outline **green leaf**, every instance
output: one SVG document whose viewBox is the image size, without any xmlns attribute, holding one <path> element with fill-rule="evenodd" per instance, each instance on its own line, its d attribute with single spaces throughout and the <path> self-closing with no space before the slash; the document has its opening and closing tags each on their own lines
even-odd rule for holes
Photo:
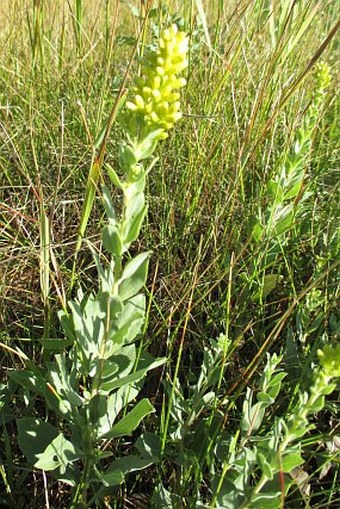
<svg viewBox="0 0 340 509">
<path fill-rule="evenodd" d="M 140 293 L 127 301 L 118 317 L 112 321 L 111 327 L 111 331 L 109 336 L 109 340 L 106 345 L 106 355 L 108 356 L 113 354 L 117 349 L 117 347 L 130 343 L 134 340 L 139 333 L 145 318 L 145 296 Z"/>
<path fill-rule="evenodd" d="M 248 480 L 248 477 L 242 474 L 238 474 L 235 470 L 230 470 L 229 475 L 222 480 L 219 475 L 215 475 L 212 479 L 212 492 L 214 493 L 219 486 L 216 508 L 222 509 L 239 509 L 239 508 L 245 500 L 244 491 L 244 487 Z"/>
<path fill-rule="evenodd" d="M 290 189 L 286 192 L 283 198 L 283 200 L 291 200 L 295 198 L 300 192 L 302 187 L 303 178 L 303 174 L 298 176 L 289 184 L 291 185 Z"/>
<path fill-rule="evenodd" d="M 281 276 L 277 274 L 266 274 L 264 278 L 262 290 L 262 298 L 266 298 L 276 287 L 282 276 Z"/>
<path fill-rule="evenodd" d="M 247 507 L 250 509 L 279 509 L 281 506 L 281 500 L 282 496 L 281 492 L 274 492 L 270 493 L 263 494 L 261 493 L 252 498 L 252 499 Z"/>
<path fill-rule="evenodd" d="M 96 364 L 101 373 L 101 391 L 111 390 L 111 385 L 118 380 L 122 379 L 128 375 L 134 367 L 136 358 L 136 348 L 134 344 L 123 347 L 105 362 L 103 367 L 100 359 L 96 359 Z"/>
<path fill-rule="evenodd" d="M 282 380 L 286 377 L 286 373 L 284 372 L 280 372 L 282 373 L 277 373 L 270 381 L 268 385 L 267 392 L 269 394 L 271 398 L 276 399 L 279 393 L 281 388 L 282 383 L 281 385 Z"/>
<path fill-rule="evenodd" d="M 90 420 L 93 426 L 93 427 L 97 428 L 99 423 L 100 419 L 107 415 L 107 409 L 108 401 L 104 395 L 100 394 L 95 394 L 91 399 L 88 406 L 89 410 L 89 414 Z"/>
<path fill-rule="evenodd" d="M 17 420 L 18 434 L 18 443 L 20 448 L 30 463 L 36 466 L 44 453 L 54 440 L 58 438 L 58 430 L 50 424 L 39 419 L 29 418 L 24 418 Z M 61 469 L 58 468 L 52 471 L 53 476 L 58 479 L 73 486 L 79 482 L 79 471 L 75 465 L 68 464 L 64 471 L 63 462 L 61 462 Z M 66 460 L 69 457 L 67 452 Z"/>
<path fill-rule="evenodd" d="M 109 382 L 104 382 L 101 386 L 101 390 L 106 391 L 111 391 L 116 388 L 124 386 L 124 385 L 139 381 L 144 378 L 145 374 L 150 370 L 160 366 L 166 362 L 166 358 L 158 358 L 151 363 L 147 366 L 134 372 L 128 375 L 121 378 L 115 379 Z"/>
<path fill-rule="evenodd" d="M 123 483 L 124 481 L 124 475 L 122 471 L 117 470 L 107 473 L 99 472 L 98 469 L 96 473 L 98 478 L 101 481 L 104 486 L 117 486 Z"/>
<path fill-rule="evenodd" d="M 130 384 L 131 385 L 126 385 L 120 388 L 114 393 L 107 398 L 106 410 L 105 414 L 99 417 L 96 425 L 97 427 L 99 439 L 100 438 L 107 433 L 108 433 L 113 426 L 114 422 L 121 411 L 124 408 L 134 399 L 136 398 L 139 393 L 140 389 L 134 385 Z"/>
<path fill-rule="evenodd" d="M 58 317 L 64 332 L 69 339 L 70 343 L 73 344 L 76 338 L 72 319 L 64 310 L 59 310 L 58 313 Z"/>
<path fill-rule="evenodd" d="M 259 428 L 262 422 L 264 415 L 265 411 L 265 407 L 264 403 L 260 402 L 252 405 L 252 392 L 248 387 L 246 397 L 243 404 L 243 417 L 241 423 L 241 428 L 246 434 L 250 434 L 255 431 Z"/>
<path fill-rule="evenodd" d="M 135 148 L 135 152 L 137 157 L 139 161 L 148 158 L 153 153 L 155 149 L 160 136 L 164 133 L 164 129 L 160 128 L 161 129 L 156 129 L 150 133 L 140 142 L 138 144 Z"/>
<path fill-rule="evenodd" d="M 138 402 L 136 406 L 124 417 L 116 424 L 112 428 L 109 432 L 104 435 L 103 438 L 115 438 L 121 436 L 127 435 L 131 435 L 133 431 L 137 428 L 143 418 L 149 414 L 154 412 L 155 410 L 149 400 L 145 398 Z"/>
<path fill-rule="evenodd" d="M 127 300 L 137 294 L 140 289 L 144 286 L 147 278 L 149 258 L 151 253 L 150 252 L 146 252 L 138 255 L 128 262 L 124 269 L 122 276 L 120 280 L 119 289 L 119 296 L 123 301 Z"/>
<path fill-rule="evenodd" d="M 146 182 L 146 174 L 144 169 L 141 165 L 137 165 L 132 172 L 131 178 L 125 186 L 124 191 L 124 197 L 125 203 L 130 203 L 134 199 L 135 199 L 137 195 L 144 193 Z"/>
<path fill-rule="evenodd" d="M 158 484 L 155 489 L 152 497 L 151 501 L 153 505 L 152 506 L 156 508 L 168 509 L 172 509 L 176 506 L 176 502 L 179 503 L 180 501 L 178 495 L 173 495 L 167 490 L 166 490 L 162 484 Z"/>
<path fill-rule="evenodd" d="M 252 216 L 250 220 L 249 226 L 250 234 L 255 243 L 259 243 L 263 235 L 264 229 L 260 221 L 256 216 Z"/>
<path fill-rule="evenodd" d="M 107 186 L 103 185 L 102 189 L 103 197 L 103 202 L 106 214 L 110 222 L 114 224 L 116 223 L 116 216 L 110 192 Z"/>
<path fill-rule="evenodd" d="M 304 461 L 299 452 L 294 452 L 290 450 L 286 450 L 282 458 L 281 457 L 280 469 L 285 473 L 289 473 L 295 468 L 299 466 L 304 463 Z"/>
<path fill-rule="evenodd" d="M 278 283 L 282 278 L 282 276 L 277 274 L 268 274 L 264 276 L 262 284 L 260 291 L 255 294 L 254 299 L 258 299 L 261 297 L 260 296 L 264 299 L 275 289 Z"/>
<path fill-rule="evenodd" d="M 81 366 L 82 374 L 87 375 L 91 369 L 91 362 L 92 358 L 98 358 L 100 345 L 105 332 L 106 320 L 106 309 L 103 308 L 102 295 L 101 293 L 96 298 L 90 295 L 85 302 L 85 304 L 74 301 L 69 301 L 69 307 L 71 308 L 75 333 L 76 331 L 76 344 L 78 357 L 81 362 Z"/>
<path fill-rule="evenodd" d="M 113 167 L 108 164 L 106 164 L 106 169 L 108 173 L 108 175 L 111 181 L 114 185 L 117 188 L 122 190 L 124 186 L 122 182 L 120 180 L 116 172 L 113 168 Z"/>
<path fill-rule="evenodd" d="M 266 190 L 271 202 L 274 200 L 274 203 L 280 203 L 282 200 L 283 194 L 283 190 L 279 182 L 272 180 L 271 180 L 267 183 Z"/>
<path fill-rule="evenodd" d="M 117 296 L 113 296 L 109 293 L 101 292 L 97 295 L 100 303 L 100 306 L 104 313 L 104 309 L 106 314 L 109 312 L 110 320 L 110 327 L 112 327 L 114 322 L 118 320 L 120 315 L 124 310 L 124 306 L 122 300 Z M 107 318 L 105 315 L 105 322 Z"/>
<path fill-rule="evenodd" d="M 59 470 L 61 475 L 65 473 L 68 464 L 74 462 L 81 456 L 72 443 L 65 438 L 63 434 L 60 433 L 46 448 L 43 453 L 37 454 L 38 460 L 34 466 L 46 471 L 51 471 L 57 469 Z"/>
<path fill-rule="evenodd" d="M 124 238 L 124 243 L 128 246 L 137 239 L 144 219 L 147 211 L 147 207 L 145 204 L 144 194 L 140 192 L 137 196 L 130 200 L 126 208 L 126 215 L 125 220 L 123 224 Z"/>
<path fill-rule="evenodd" d="M 17 419 L 18 437 L 18 443 L 20 448 L 30 463 L 34 464 L 39 460 L 39 456 L 58 435 L 58 430 L 50 424 L 41 420 L 28 417 L 28 418 Z"/>
<path fill-rule="evenodd" d="M 119 151 L 118 155 L 119 165 L 125 172 L 127 172 L 134 166 L 138 163 L 134 149 L 129 145 L 123 142 L 119 146 Z"/>
<path fill-rule="evenodd" d="M 270 464 L 271 463 L 268 463 L 263 453 L 258 452 L 257 457 L 258 460 L 260 464 L 263 474 L 270 480 L 272 480 L 274 476 L 274 472 Z"/>
<path fill-rule="evenodd" d="M 275 217 L 273 225 L 273 230 L 276 235 L 280 235 L 287 232 L 291 228 L 293 219 L 293 208 L 291 204 L 284 207 L 280 206 L 275 214 Z"/>
<path fill-rule="evenodd" d="M 64 350 L 73 344 L 73 340 L 72 340 L 68 338 L 40 338 L 39 341 L 45 349 L 46 349 L 50 351 L 60 350 Z"/>
<path fill-rule="evenodd" d="M 136 440 L 135 446 L 141 454 L 143 458 L 150 459 L 154 461 L 158 461 L 161 455 L 161 440 L 159 436 L 153 433 L 149 432 L 145 432 Z"/>
<path fill-rule="evenodd" d="M 39 371 L 33 372 L 27 369 L 28 370 L 13 371 L 9 372 L 9 376 L 11 380 L 13 380 L 20 385 L 24 387 L 41 396 L 45 396 L 47 388 L 46 387 L 46 382 L 44 378 L 43 371 L 39 369 Z"/>
<path fill-rule="evenodd" d="M 102 239 L 104 247 L 112 254 L 118 257 L 122 256 L 123 250 L 123 246 L 122 239 L 120 233 L 116 224 L 110 223 L 104 227 L 102 231 Z"/>
<path fill-rule="evenodd" d="M 153 464 L 153 459 L 143 459 L 135 455 L 130 455 L 118 459 L 112 462 L 106 470 L 105 475 L 109 475 L 114 472 L 121 471 L 124 476 L 129 473 L 132 472 L 144 469 Z"/>
<path fill-rule="evenodd" d="M 49 372 L 48 376 L 54 388 L 61 398 L 69 403 L 74 406 L 81 406 L 85 400 L 78 394 L 75 389 L 77 386 L 76 377 L 76 373 L 74 370 L 69 372 L 66 365 L 66 360 L 65 355 L 59 354 L 55 356 L 56 363 L 48 363 Z"/>
<path fill-rule="evenodd" d="M 274 403 L 275 399 L 268 394 L 261 391 L 257 394 L 257 397 L 258 401 L 262 403 L 266 406 L 268 406 Z"/>
</svg>

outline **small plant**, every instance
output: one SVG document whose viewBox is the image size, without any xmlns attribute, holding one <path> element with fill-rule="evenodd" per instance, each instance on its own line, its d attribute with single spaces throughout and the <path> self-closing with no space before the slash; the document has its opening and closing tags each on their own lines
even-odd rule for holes
<svg viewBox="0 0 340 509">
<path fill-rule="evenodd" d="M 291 150 L 286 155 L 277 173 L 267 183 L 265 191 L 265 204 L 260 206 L 257 213 L 250 221 L 251 239 L 255 249 L 261 249 L 257 257 L 253 256 L 249 275 L 242 274 L 252 289 L 253 300 L 264 300 L 272 290 L 276 287 L 282 276 L 276 272 L 272 272 L 279 257 L 293 232 L 296 221 L 303 213 L 305 203 L 310 195 L 309 190 L 313 183 L 313 179 L 308 174 L 308 166 L 313 137 L 324 101 L 325 95 L 331 81 L 329 68 L 326 63 L 317 65 L 315 92 L 311 103 L 305 115 L 301 126 L 298 130 Z"/>
<path fill-rule="evenodd" d="M 138 395 L 147 372 L 165 362 L 163 358 L 154 359 L 135 344 L 145 317 L 145 297 L 142 292 L 147 277 L 150 252 L 143 252 L 127 259 L 129 248 L 138 237 L 147 209 L 144 194 L 146 178 L 155 161 L 146 170 L 141 162 L 151 156 L 158 141 L 166 138 L 167 132 L 181 116 L 178 89 L 185 84 L 185 79 L 177 76 L 186 68 L 188 43 L 186 36 L 173 25 L 162 32 L 156 46 L 145 55 L 142 64 L 142 76 L 135 81 L 130 99 L 122 116 L 128 139 L 120 144 L 119 161 L 122 177 L 109 165 L 107 170 L 112 183 L 121 192 L 123 199 L 121 215 L 115 213 L 108 187 L 103 187 L 103 201 L 108 221 L 102 231 L 103 245 L 109 255 L 105 267 L 95 250 L 90 246 L 99 276 L 99 290 L 86 296 L 79 288 L 76 300 L 68 302 L 68 308 L 61 310 L 59 316 L 66 339 L 44 341 L 45 348 L 58 352 L 44 367 L 36 365 L 25 356 L 26 369 L 11 371 L 11 381 L 23 386 L 28 416 L 17 420 L 19 446 L 35 468 L 51 472 L 56 478 L 73 486 L 71 508 L 90 506 L 105 493 L 105 488 L 116 486 L 123 482 L 126 472 L 143 469 L 154 462 L 155 458 L 143 455 L 128 455 L 109 462 L 114 453 L 115 445 L 108 446 L 110 442 L 133 432 L 144 418 L 155 410 L 149 400 L 144 398 L 130 408 L 130 404 Z M 47 406 L 45 418 L 39 417 L 41 413 L 41 397 Z M 34 406 L 32 393 L 38 397 Z"/>
<path fill-rule="evenodd" d="M 206 348 L 200 374 L 195 383 L 190 384 L 188 397 L 184 398 L 182 390 L 178 382 L 172 409 L 174 425 L 170 436 L 173 447 L 168 446 L 166 453 L 178 465 L 183 467 L 181 484 L 186 486 L 186 492 L 181 492 L 179 486 L 173 494 L 160 485 L 156 489 L 153 497 L 154 507 L 165 507 L 178 508 L 185 506 L 201 509 L 261 509 L 265 508 L 278 509 L 284 506 L 289 490 L 295 483 L 289 474 L 303 463 L 303 437 L 314 428 L 308 417 L 319 412 L 325 407 L 325 397 L 336 389 L 334 381 L 340 377 L 340 346 L 327 345 L 318 352 L 319 366 L 315 365 L 309 391 L 298 393 L 285 417 L 279 417 L 274 407 L 283 389 L 282 384 L 287 374 L 279 368 L 283 356 L 268 355 L 256 390 L 248 388 L 244 397 L 242 409 L 242 419 L 234 433 L 229 429 L 233 423 L 227 419 L 232 406 L 229 401 L 223 402 L 216 392 L 216 383 L 227 366 L 223 361 L 225 354 L 225 338 L 221 337 L 218 342 L 212 341 L 211 348 Z M 207 503 L 206 484 L 195 490 L 202 482 L 202 471 L 209 469 L 211 498 Z M 190 498 L 187 494 L 188 490 L 193 490 Z M 272 423 L 269 414 L 274 415 Z"/>
<path fill-rule="evenodd" d="M 275 417 L 272 427 L 263 433 L 260 428 L 264 423 L 265 410 L 273 405 L 281 390 L 281 383 L 285 376 L 285 372 L 276 372 L 281 359 L 275 355 L 269 356 L 261 378 L 257 395 L 257 402 L 253 403 L 254 392 L 248 389 L 243 406 L 243 417 L 239 431 L 232 437 L 221 439 L 216 448 L 216 455 L 222 463 L 222 474 L 214 477 L 215 494 L 209 507 L 262 509 L 266 507 L 274 509 L 284 507 L 285 498 L 293 481 L 285 476 L 304 462 L 302 455 L 303 450 L 302 437 L 314 427 L 308 422 L 308 416 L 322 410 L 325 404 L 325 396 L 331 394 L 337 386 L 332 380 L 340 377 L 340 347 L 326 346 L 318 352 L 320 364 L 315 370 L 310 390 L 299 394 L 297 403 L 293 407 L 288 417 Z"/>
</svg>

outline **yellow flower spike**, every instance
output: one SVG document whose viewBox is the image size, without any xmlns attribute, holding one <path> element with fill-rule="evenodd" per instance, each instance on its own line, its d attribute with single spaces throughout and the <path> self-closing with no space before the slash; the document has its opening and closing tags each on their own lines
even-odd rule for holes
<svg viewBox="0 0 340 509">
<path fill-rule="evenodd" d="M 138 109 L 143 110 L 145 105 L 144 100 L 142 95 L 137 94 L 135 97 L 135 103 Z"/>
<path fill-rule="evenodd" d="M 127 101 L 125 105 L 127 109 L 131 111 L 135 111 L 137 110 L 137 106 L 132 102 L 131 101 Z"/>
<path fill-rule="evenodd" d="M 154 90 L 159 89 L 161 84 L 161 80 L 159 76 L 155 76 L 152 81 L 152 89 Z"/>
<path fill-rule="evenodd" d="M 162 140 L 166 137 L 162 130 L 167 131 L 181 116 L 179 99 L 180 95 L 176 90 L 186 85 L 186 80 L 178 76 L 187 66 L 188 39 L 184 32 L 179 32 L 175 24 L 161 32 L 156 48 L 148 52 L 143 58 L 141 76 L 135 80 L 132 89 L 132 98 L 126 102 L 126 109 L 131 132 L 140 141 L 154 131 L 159 131 L 157 138 Z"/>
<path fill-rule="evenodd" d="M 163 67 L 159 66 L 156 69 L 156 71 L 158 75 L 158 76 L 163 77 L 165 74 L 165 69 Z"/>
<path fill-rule="evenodd" d="M 157 89 L 153 89 L 151 93 L 152 93 L 154 100 L 157 102 L 161 100 L 162 96 L 161 92 Z"/>
<path fill-rule="evenodd" d="M 153 110 L 150 114 L 150 118 L 152 122 L 156 124 L 157 123 L 159 122 L 159 118 L 156 112 L 154 111 Z"/>
</svg>

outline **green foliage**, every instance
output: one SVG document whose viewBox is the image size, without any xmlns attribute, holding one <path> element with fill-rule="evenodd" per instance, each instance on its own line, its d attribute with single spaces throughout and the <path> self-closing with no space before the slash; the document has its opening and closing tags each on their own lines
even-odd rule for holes
<svg viewBox="0 0 340 509">
<path fill-rule="evenodd" d="M 267 183 L 265 190 L 260 190 L 259 197 L 265 195 L 265 207 L 259 207 L 257 216 L 252 217 L 249 225 L 250 235 L 255 249 L 264 249 L 264 251 L 253 266 L 250 273 L 247 277 L 248 284 L 252 284 L 254 280 L 259 281 L 252 297 L 257 300 L 265 299 L 276 287 L 281 278 L 279 273 L 266 273 L 274 266 L 288 241 L 299 235 L 299 229 L 293 230 L 294 224 L 299 220 L 305 209 L 304 202 L 309 198 L 308 165 L 314 132 L 316 128 L 326 91 L 330 83 L 329 67 L 325 64 L 320 64 L 317 69 L 316 78 L 316 86 L 313 99 L 292 144 L 292 149 L 288 151 L 278 170 Z"/>
<path fill-rule="evenodd" d="M 293 406 L 290 417 L 278 417 L 276 411 L 274 419 L 270 418 L 270 413 L 282 391 L 282 383 L 287 374 L 278 368 L 283 359 L 275 354 L 268 356 L 256 392 L 248 388 L 243 400 L 242 417 L 239 427 L 234 434 L 226 427 L 222 427 L 223 418 L 222 410 L 213 403 L 218 401 L 214 393 L 200 394 L 199 401 L 192 399 L 195 394 L 197 399 L 196 386 L 192 386 L 189 398 L 185 401 L 181 398 L 175 400 L 173 406 L 173 418 L 177 426 L 172 438 L 181 452 L 177 458 L 167 452 L 173 459 L 187 468 L 196 461 L 200 468 L 204 466 L 206 450 L 211 450 L 210 458 L 206 465 L 210 473 L 212 498 L 207 505 L 198 502 L 194 507 L 229 508 L 227 509 L 269 507 L 273 509 L 280 508 L 292 485 L 292 480 L 285 476 L 304 463 L 302 438 L 314 427 L 309 423 L 308 416 L 320 412 L 325 406 L 325 397 L 334 391 L 336 384 L 330 383 L 331 379 L 339 376 L 336 366 L 339 347 L 326 346 L 320 353 L 321 365 L 315 372 L 309 392 L 299 393 L 297 403 Z M 155 492 L 154 501 L 162 501 L 166 507 L 180 507 L 180 502 L 160 485 Z M 199 417 L 199 412 L 195 415 L 196 425 L 193 432 L 194 418 L 184 419 L 193 408 L 212 412 L 211 416 Z M 203 366 L 199 376 L 200 383 L 208 387 L 210 378 Z M 198 500 L 207 498 L 198 494 Z M 179 386 L 176 391 L 181 395 L 181 390 Z"/>
</svg>

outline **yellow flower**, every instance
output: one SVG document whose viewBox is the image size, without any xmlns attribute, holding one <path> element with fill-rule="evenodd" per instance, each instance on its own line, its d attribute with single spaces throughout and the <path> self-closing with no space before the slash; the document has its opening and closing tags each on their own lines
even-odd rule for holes
<svg viewBox="0 0 340 509">
<path fill-rule="evenodd" d="M 132 90 L 133 96 L 125 105 L 129 113 L 129 124 L 133 131 L 139 128 L 142 137 L 156 130 L 160 130 L 159 139 L 167 136 L 166 131 L 173 127 L 174 123 L 181 118 L 180 105 L 179 99 L 180 95 L 177 90 L 186 84 L 186 80 L 178 76 L 187 66 L 188 39 L 185 33 L 178 30 L 176 24 L 162 31 L 155 49 L 148 52 L 143 59 L 141 76 L 135 80 Z"/>
</svg>

